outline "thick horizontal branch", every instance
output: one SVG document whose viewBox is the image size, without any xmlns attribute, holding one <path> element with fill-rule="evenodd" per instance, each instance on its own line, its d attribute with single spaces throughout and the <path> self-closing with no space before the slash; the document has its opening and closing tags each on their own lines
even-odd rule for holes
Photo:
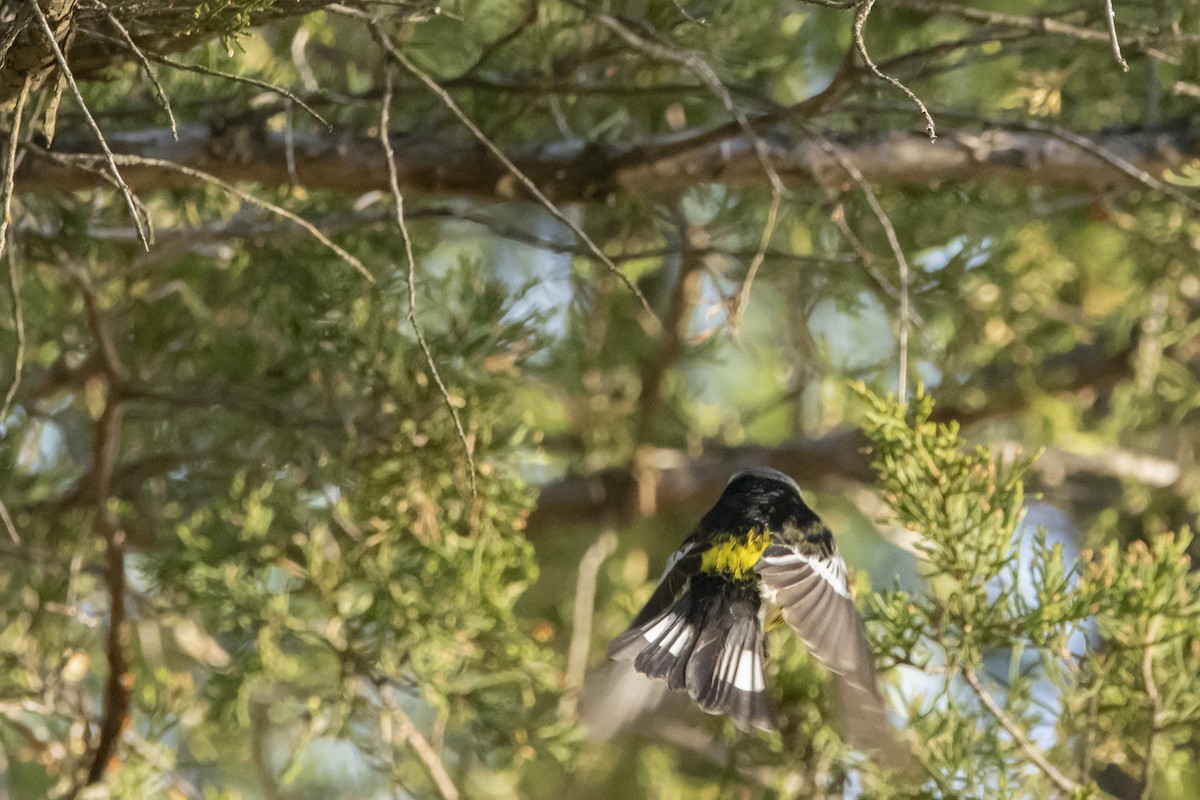
<svg viewBox="0 0 1200 800">
<path fill-rule="evenodd" d="M 531 536 L 554 527 L 621 521 L 659 511 L 705 507 L 716 499 L 733 473 L 750 467 L 770 466 L 793 476 L 804 487 L 827 491 L 842 489 L 848 483 L 866 484 L 874 480 L 866 438 L 860 431 L 846 429 L 824 436 L 771 447 L 755 445 L 711 449 L 697 459 L 680 450 L 661 448 L 646 452 L 642 472 L 636 476 L 625 470 L 613 469 L 591 476 L 569 476 L 544 488 L 528 527 Z M 1162 458 L 1116 449 L 1106 453 L 1082 454 L 1059 448 L 1046 449 L 1032 467 L 1038 485 L 1044 487 L 1108 478 L 1140 484 L 1151 489 L 1168 489 L 1177 483 L 1182 471 L 1177 463 Z M 1003 461 L 1023 452 L 1016 443 L 1002 441 L 994 452 Z"/>
<path fill-rule="evenodd" d="M 636 470 L 615 468 L 593 475 L 570 475 L 543 488 L 528 526 L 530 536 L 554 527 L 622 521 L 658 511 L 685 508 L 701 508 L 715 500 L 733 472 L 756 466 L 770 466 L 791 475 L 804 487 L 831 490 L 853 483 L 868 483 L 874 480 L 867 437 L 858 429 L 841 429 L 823 436 L 767 446 L 710 447 L 697 459 L 680 450 L 656 449 L 644 453 Z M 1107 387 L 1131 374 L 1130 361 L 1136 341 L 1114 351 L 1101 344 L 1085 344 L 1049 358 L 1038 371 L 1042 382 L 1039 392 L 1065 393 Z M 1121 460 L 1094 459 L 1053 451 L 1050 458 L 1034 467 L 1045 470 L 1046 483 L 1062 483 L 1066 476 L 1100 476 L 1125 478 L 1163 489 L 1167 477 L 1176 478 L 1180 475 L 1155 459 L 1135 458 L 1126 452 Z M 989 403 L 977 408 L 937 407 L 933 419 L 939 422 L 978 423 L 1022 412 L 1032 400 L 1028 393 L 1013 390 L 1012 374 L 997 369 L 994 374 L 979 374 L 973 384 L 989 392 Z M 1006 455 L 1003 444 L 998 455 Z"/>
<path fill-rule="evenodd" d="M 766 134 L 767 155 L 785 183 L 795 187 L 817 181 L 833 187 L 851 182 L 847 167 L 854 167 L 866 182 L 877 185 L 926 185 L 994 180 L 1068 188 L 1117 189 L 1138 185 L 1139 181 L 1117 163 L 1156 177 L 1200 157 L 1200 127 L 1182 124 L 1148 131 L 1095 133 L 1071 142 L 1054 132 L 995 128 L 976 133 L 945 131 L 935 143 L 920 135 L 900 132 L 863 136 L 822 137 Z M 631 144 L 602 145 L 559 142 L 509 153 L 517 165 L 556 203 L 601 199 L 622 190 L 638 194 L 677 193 L 698 184 L 765 185 L 767 179 L 753 146 L 739 132 L 715 141 L 703 131 Z M 177 143 L 166 128 L 108 133 L 108 141 L 120 158 L 123 177 L 136 192 L 183 184 L 187 176 L 137 161 L 141 158 L 163 159 L 205 171 L 222 180 L 275 186 L 290 184 L 288 146 L 283 133 L 268 130 L 265 118 L 228 124 L 219 131 L 202 124 L 182 125 Z M 506 199 L 525 195 L 503 166 L 477 145 L 439 130 L 392 135 L 400 189 L 428 194 Z M 376 140 L 363 136 L 315 131 L 295 133 L 293 140 L 295 174 L 306 187 L 356 193 L 387 189 L 387 172 Z M 30 153 L 17 176 L 18 191 L 74 190 L 102 186 L 103 177 L 44 154 Z M 87 139 L 72 139 L 63 134 L 55 144 L 56 155 L 89 161 L 97 155 L 95 145 Z"/>
</svg>

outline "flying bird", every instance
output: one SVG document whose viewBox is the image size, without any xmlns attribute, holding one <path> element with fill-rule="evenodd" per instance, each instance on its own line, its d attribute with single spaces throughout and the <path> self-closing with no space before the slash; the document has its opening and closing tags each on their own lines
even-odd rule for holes
<svg viewBox="0 0 1200 800">
<path fill-rule="evenodd" d="M 707 713 L 728 715 L 740 729 L 775 730 L 775 716 L 764 678 L 763 666 L 767 656 L 766 629 L 782 618 L 806 644 L 811 654 L 834 674 L 843 728 L 850 742 L 864 749 L 896 752 L 862 622 L 851 595 L 845 563 L 837 551 L 830 531 L 804 500 L 797 482 L 780 471 L 759 467 L 733 474 L 720 498 L 669 560 L 655 591 L 624 633 L 615 638 L 609 648 L 610 659 L 632 662 L 637 672 L 665 681 L 669 689 L 682 689 Z"/>
</svg>

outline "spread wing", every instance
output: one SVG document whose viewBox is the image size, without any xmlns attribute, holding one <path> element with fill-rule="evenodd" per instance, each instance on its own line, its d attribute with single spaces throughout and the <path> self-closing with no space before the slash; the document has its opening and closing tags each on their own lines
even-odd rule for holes
<svg viewBox="0 0 1200 800">
<path fill-rule="evenodd" d="M 811 653 L 831 671 L 858 688 L 876 691 L 876 677 L 872 658 L 866 642 L 863 624 L 850 594 L 845 563 L 833 547 L 831 536 L 826 532 L 816 540 L 803 539 L 794 544 L 776 543 L 767 547 L 755 568 L 762 580 L 761 588 L 763 599 L 779 608 L 785 621 L 807 645 Z"/>
<path fill-rule="evenodd" d="M 766 601 L 779 607 L 783 618 L 805 643 L 812 655 L 834 673 L 841 729 L 847 741 L 862 749 L 875 752 L 886 765 L 894 769 L 910 769 L 914 762 L 910 751 L 897 740 L 887 719 L 885 703 L 879 691 L 873 659 L 867 644 L 863 623 L 850 594 L 845 563 L 834 547 L 831 533 L 822 526 L 815 533 L 794 543 L 774 543 L 765 550 L 755 568 L 761 577 L 761 592 Z"/>
</svg>

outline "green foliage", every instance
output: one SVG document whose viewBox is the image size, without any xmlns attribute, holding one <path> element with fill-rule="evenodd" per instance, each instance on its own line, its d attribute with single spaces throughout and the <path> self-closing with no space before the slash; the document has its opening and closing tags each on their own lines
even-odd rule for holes
<svg viewBox="0 0 1200 800">
<path fill-rule="evenodd" d="M 986 445 L 965 453 L 956 425 L 933 422 L 933 400 L 919 392 L 907 406 L 881 399 L 860 385 L 855 390 L 868 407 L 864 422 L 881 488 L 898 524 L 915 536 L 928 566 L 927 593 L 883 592 L 874 599 L 870 613 L 879 648 L 894 663 L 939 676 L 943 689 L 935 698 L 912 697 L 909 720 L 925 765 L 933 771 L 939 795 L 989 797 L 998 789 L 1036 796 L 1055 792 L 1055 781 L 1028 753 L 1039 748 L 1036 729 L 1055 719 L 1053 748 L 1042 756 L 1085 796 L 1103 764 L 1114 765 L 1134 775 L 1168 775 L 1186 783 L 1182 766 L 1200 728 L 1200 696 L 1191 677 L 1200 657 L 1200 580 L 1186 555 L 1191 535 L 1159 537 L 1150 549 L 1139 542 L 1124 553 L 1115 543 L 1067 564 L 1061 544 L 1049 544 L 1045 530 L 1022 530 L 1023 479 L 1033 459 L 1000 465 Z"/>
<path fill-rule="evenodd" d="M 291 256 L 261 252 L 197 281 L 187 260 L 171 273 L 102 276 L 96 291 L 112 305 L 105 312 L 120 333 L 125 365 L 168 415 L 128 414 L 122 435 L 128 452 L 189 461 L 143 484 L 122 485 L 118 514 L 138 550 L 132 562 L 134 733 L 146 743 L 130 751 L 113 792 L 140 798 L 161 790 L 162 771 L 148 755 L 163 735 L 212 779 L 254 782 L 222 765 L 254 763 L 253 736 L 287 730 L 289 750 L 260 756 L 285 786 L 321 786 L 320 748 L 347 742 L 341 757 L 362 765 L 379 764 L 390 780 L 420 788 L 429 778 L 407 755 L 400 725 L 382 699 L 399 690 L 406 712 L 423 728 L 436 727 L 461 776 L 484 782 L 518 781 L 529 761 L 567 759 L 572 741 L 554 709 L 561 686 L 560 661 L 516 614 L 516 603 L 538 574 L 531 547 L 519 534 L 530 505 L 521 479 L 490 454 L 519 436 L 506 409 L 501 376 L 486 369 L 484 359 L 536 335 L 529 317 L 506 317 L 508 297 L 467 265 L 452 269 L 428 294 L 446 293 L 428 330 L 453 402 L 462 408 L 479 467 L 478 496 L 472 498 L 459 436 L 405 320 L 407 288 L 392 283 L 362 294 L 330 263 L 310 264 L 277 282 L 268 277 Z M 104 594 L 102 576 L 77 571 L 98 546 L 79 511 L 42 518 L 24 511 L 17 516 L 25 544 L 41 548 L 33 572 L 4 574 L 5 695 L 12 704 L 31 703 L 50 718 L 89 685 L 69 684 L 57 695 L 29 678 L 58 669 L 66 653 L 97 664 L 105 660 L 94 617 L 75 604 Z M 36 467 L 19 450 L 6 452 L 12 475 L 45 480 L 70 463 L 69 447 L 48 445 L 43 433 Z M 38 794 L 63 774 L 22 775 L 17 797 Z M 63 396 L 55 430 L 86 409 L 85 393 Z M 13 440 L 35 435 L 33 419 L 12 427 Z"/>
<path fill-rule="evenodd" d="M 19 183 L 3 266 L 20 286 L 25 358 L 12 412 L 0 428 L 0 486 L 18 541 L 0 526 L 0 792 L 17 800 L 70 795 L 87 770 L 103 717 L 110 576 L 95 514 L 107 511 L 125 534 L 132 714 L 103 787 L 116 797 L 307 798 L 440 795 L 406 725 L 411 721 L 464 797 L 1097 797 L 1122 777 L 1152 800 L 1191 800 L 1200 790 L 1200 635 L 1194 525 L 1200 502 L 1194 454 L 1200 446 L 1200 221 L 1183 203 L 1145 186 L 1025 185 L 1021 151 L 1013 151 L 1014 181 L 943 178 L 871 186 L 878 210 L 858 184 L 835 174 L 810 181 L 797 148 L 773 235 L 735 338 L 729 314 L 760 241 L 771 198 L 760 175 L 698 172 L 688 188 L 632 195 L 618 182 L 592 202 L 566 208 L 676 329 L 654 327 L 623 284 L 547 215 L 498 188 L 493 198 L 405 196 L 416 256 L 416 311 L 447 392 L 440 391 L 408 316 L 408 263 L 386 192 L 350 193 L 256 172 L 259 145 L 325 131 L 290 101 L 259 86 L 153 64 L 197 163 L 246 166 L 246 189 L 315 223 L 369 267 L 372 286 L 295 227 L 211 186 L 177 183 L 139 192 L 159 232 L 150 253 L 132 243 L 125 200 L 107 188 L 45 195 Z M 387 59 L 356 8 L 379 23 L 503 150 L 529 159 L 597 142 L 632 160 L 646 144 L 706 137 L 731 120 L 724 98 L 696 74 L 700 57 L 770 146 L 827 140 L 833 147 L 897 137 L 923 125 L 908 99 L 851 61 L 853 11 L 791 0 L 361 2 L 292 17 L 296 2 L 145 2 L 109 5 L 148 51 L 294 89 L 332 122 L 339 145 L 373 158 Z M 830 682 L 792 636 L 774 634 L 768 680 L 781 713 L 782 734 L 752 737 L 672 701 L 607 744 L 583 741 L 565 656 L 590 621 L 593 664 L 646 598 L 661 566 L 733 467 L 774 457 L 810 464 L 804 486 L 849 558 L 899 729 L 926 769 L 913 780 L 884 773 L 838 738 Z M 1200 72 L 1195 2 L 1115 3 L 1129 74 L 1114 63 L 1101 14 L 1030 0 L 1000 3 L 876 3 L 864 30 L 870 54 L 928 103 L 947 147 L 986 148 L 988 131 L 1008 122 L 1085 134 L 1191 124 Z M 87 102 L 109 138 L 166 124 L 144 67 L 121 50 L 110 69 L 79 74 Z M 394 69 L 393 140 L 402 159 L 410 141 L 469 142 L 461 123 L 413 75 Z M 84 282 L 124 366 L 123 422 L 109 497 L 92 495 L 98 422 L 109 401 Z M 903 404 L 880 397 L 897 386 L 899 273 L 889 233 L 908 258 L 912 309 L 906 378 L 931 387 Z M 617 527 L 622 547 L 600 570 L 593 614 L 576 616 L 581 560 L 600 527 Z M 18 327 L 7 289 L 0 319 L 0 387 L 15 384 Z M 59 143 L 91 147 L 95 136 L 68 96 L 59 114 Z M 971 21 L 970 10 L 1086 28 L 1085 39 L 1016 23 Z M 1156 177 L 1194 196 L 1197 167 L 1181 152 Z M 574 488 L 574 526 L 532 515 L 540 491 L 550 507 Z M 876 479 L 841 435 L 841 425 L 865 429 Z M 608 12 L 650 46 L 635 47 L 594 18 Z M 847 81 L 818 109 L 803 105 L 840 73 Z M 438 171 L 448 156 L 433 147 L 416 155 Z M 183 54 L 171 48 L 202 34 L 216 37 Z M 1045 531 L 1024 516 L 1061 511 Z M 30 104 L 54 106 L 53 81 Z"/>
</svg>

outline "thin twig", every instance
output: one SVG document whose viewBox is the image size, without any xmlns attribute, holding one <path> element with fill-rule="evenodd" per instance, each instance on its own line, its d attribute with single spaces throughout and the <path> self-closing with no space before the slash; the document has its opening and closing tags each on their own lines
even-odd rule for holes
<svg viewBox="0 0 1200 800">
<path fill-rule="evenodd" d="M 404 244 L 408 273 L 408 321 L 413 330 L 431 373 L 454 422 L 457 433 L 464 450 L 469 470 L 472 498 L 477 499 L 476 468 L 472 447 L 468 439 L 458 411 L 441 376 L 417 315 L 415 260 L 412 244 L 405 217 L 403 196 L 400 190 L 394 152 L 390 139 L 389 125 L 393 86 L 392 68 L 389 64 L 385 70 L 385 90 L 380 113 L 380 140 L 386 156 L 390 186 L 395 204 L 396 220 Z"/>
<path fill-rule="evenodd" d="M 100 156 L 61 153 L 45 149 L 37 149 L 33 144 L 27 144 L 28 149 L 35 149 L 39 156 L 60 165 L 68 165 L 93 175 L 119 192 L 119 186 L 106 167 Z M 135 193 L 132 198 L 147 225 L 147 233 L 151 242 L 155 242 L 155 229 L 147 208 Z M 141 239 L 136 226 L 132 231 L 134 240 L 140 243 Z M 119 163 L 132 156 L 123 155 L 116 157 Z"/>
<path fill-rule="evenodd" d="M 115 160 L 123 165 L 152 167 L 176 172 L 214 185 L 246 202 L 264 209 L 297 225 L 362 275 L 369 282 L 374 283 L 375 279 L 362 261 L 332 241 L 313 224 L 291 211 L 241 189 L 207 172 L 168 160 L 134 155 L 116 155 Z M 48 151 L 40 151 L 41 156 L 74 164 L 86 164 L 93 156 L 59 154 Z"/>
<path fill-rule="evenodd" d="M 11 203 L 14 192 L 17 152 L 24 109 L 31 85 L 31 78 L 26 74 L 17 98 L 11 125 L 7 150 L 0 179 L 0 259 L 6 255 L 7 233 L 11 218 Z M 5 423 L 21 381 L 25 351 L 25 333 L 20 288 L 20 278 L 17 261 L 9 251 L 7 260 L 12 312 L 17 343 L 14 364 L 14 377 L 0 409 L 0 426 Z M 15 540 L 15 532 L 5 511 L 6 522 Z"/>
<path fill-rule="evenodd" d="M 21 545 L 21 539 L 18 533 L 8 510 L 2 499 L 0 499 L 0 519 L 2 519 L 3 523 L 10 538 L 15 545 Z"/>
<path fill-rule="evenodd" d="M 1113 56 L 1124 72 L 1128 72 L 1129 66 L 1122 54 L 1121 47 L 1116 27 L 1115 18 L 1115 14 L 1112 0 L 1104 0 L 1106 22 Z"/>
<path fill-rule="evenodd" d="M 1097 157 L 1142 184 L 1159 192 L 1184 205 L 1193 211 L 1200 212 L 1200 202 L 1122 157 L 1110 149 L 1086 137 L 1056 125 L 1046 125 L 1035 122 L 1027 121 L 1014 126 L 1037 132 L 1045 133 L 1067 142 Z"/>
<path fill-rule="evenodd" d="M 591 642 L 591 633 L 598 571 L 606 559 L 616 550 L 618 536 L 611 530 L 605 530 L 587 550 L 580 562 L 574 602 L 573 624 L 572 635 L 569 647 L 565 679 L 567 690 L 559 706 L 560 715 L 568 719 L 575 719 L 578 698 L 577 693 L 583 685 Z"/>
<path fill-rule="evenodd" d="M 164 88 L 153 71 L 146 55 L 136 43 L 129 32 L 114 14 L 105 7 L 108 20 L 121 34 L 127 46 L 141 66 L 144 73 L 150 82 L 162 107 L 168 115 L 172 136 L 175 141 L 179 140 L 177 124 L 169 99 Z"/>
<path fill-rule="evenodd" d="M 785 188 L 782 180 L 770 159 L 770 155 L 766 144 L 754 129 L 745 113 L 735 104 L 731 95 L 711 65 L 694 52 L 675 50 L 646 40 L 616 18 L 577 3 L 571 3 L 586 12 L 629 44 L 653 57 L 682 64 L 692 71 L 721 102 L 725 109 L 734 119 L 749 141 L 771 187 L 771 199 L 759 244 L 735 300 L 729 319 L 730 329 L 736 336 L 757 273 L 765 259 L 766 252 L 774 233 Z"/>
<path fill-rule="evenodd" d="M 1153 663 L 1155 651 L 1155 644 L 1161 625 L 1161 617 L 1154 617 L 1148 627 L 1145 638 L 1145 650 L 1142 663 L 1142 671 L 1147 697 L 1150 701 L 1152 716 L 1144 766 L 1141 779 L 1142 787 L 1140 800 L 1149 800 L 1152 794 L 1156 748 L 1159 735 L 1162 729 L 1164 708 L 1154 675 Z"/>
<path fill-rule="evenodd" d="M 1078 785 L 1047 760 L 1045 756 L 1027 737 L 1020 727 L 1004 710 L 981 683 L 973 670 L 967 669 L 962 672 L 964 678 L 983 704 L 1009 734 L 1034 765 L 1061 791 L 1069 795 L 1078 790 Z"/>
<path fill-rule="evenodd" d="M 1080 41 L 1097 43 L 1104 42 L 1111 43 L 1110 33 L 1064 22 L 1057 14 L 1022 15 L 986 10 L 963 4 L 940 2 L 936 0 L 891 0 L 890 6 L 945 16 L 952 16 L 972 22 L 989 25 L 999 25 L 1026 30 L 1034 33 L 1064 36 Z M 1123 46 L 1133 48 L 1149 57 L 1178 65 L 1180 60 L 1155 47 L 1156 43 L 1169 44 L 1194 44 L 1200 41 L 1200 35 L 1173 31 L 1160 36 L 1141 39 L 1126 38 Z"/>
<path fill-rule="evenodd" d="M 293 109 L 295 105 L 289 100 L 285 105 L 284 133 L 286 165 L 290 182 L 293 187 L 298 187 L 300 183 L 297 171 L 295 153 Z"/>
<path fill-rule="evenodd" d="M 249 714 L 251 741 L 251 759 L 267 800 L 284 800 L 285 796 L 280 787 L 270 763 L 268 747 L 270 701 L 263 698 L 253 698 L 249 704 Z"/>
<path fill-rule="evenodd" d="M 176 766 L 155 749 L 163 744 L 150 742 L 132 729 L 126 736 L 131 749 L 170 781 L 172 789 L 187 798 L 194 798 L 198 800 L 202 797 L 200 790 L 179 772 Z"/>
<path fill-rule="evenodd" d="M 66 79 L 81 110 L 98 140 L 113 178 L 124 197 L 139 233 L 139 239 L 146 250 L 150 250 L 150 243 L 146 235 L 144 225 L 131 191 L 122 178 L 113 154 L 101 129 L 85 103 L 84 99 L 46 17 L 37 0 L 28 1 L 58 64 L 62 77 Z"/>
<path fill-rule="evenodd" d="M 296 104 L 329 131 L 333 130 L 332 124 L 294 92 L 282 86 L 258 79 L 239 75 L 208 67 L 184 63 L 154 52 L 145 52 L 146 57 L 151 60 L 180 70 L 250 85 L 276 94 Z M 93 30 L 82 29 L 81 32 L 92 38 L 115 44 L 125 44 L 118 39 Z"/>
<path fill-rule="evenodd" d="M 877 77 L 898 89 L 908 97 L 918 108 L 926 122 L 926 130 L 931 141 L 936 140 L 936 133 L 934 121 L 922 100 L 900 80 L 883 72 L 875 63 L 870 56 L 865 43 L 863 33 L 867 19 L 874 5 L 875 0 L 864 0 L 856 13 L 853 31 L 853 40 L 856 48 L 866 67 Z"/>
<path fill-rule="evenodd" d="M 899 354 L 897 395 L 903 403 L 907 395 L 908 352 L 912 318 L 910 296 L 910 267 L 890 217 L 883 208 L 871 186 L 855 165 L 841 153 L 840 149 L 828 139 L 822 139 L 822 149 L 829 153 L 850 176 L 864 194 L 869 206 L 883 229 L 898 266 L 899 278 L 899 307 L 898 344 Z"/>
<path fill-rule="evenodd" d="M 448 773 L 437 752 L 418 730 L 412 720 L 403 710 L 390 687 L 379 688 L 379 695 L 387 712 L 391 714 L 397 726 L 396 738 L 410 747 L 434 783 L 443 800 L 458 800 L 460 793 Z"/>
<path fill-rule="evenodd" d="M 416 77 L 440 99 L 444 106 L 454 114 L 483 146 L 488 149 L 551 215 L 567 226 L 607 269 L 618 277 L 639 301 L 649 318 L 659 322 L 647 298 L 632 280 L 620 270 L 617 266 L 579 225 L 572 220 L 540 190 L 537 186 L 462 110 L 445 89 L 404 55 L 378 23 L 371 20 L 370 25 L 378 40 L 390 56 Z"/>
</svg>

